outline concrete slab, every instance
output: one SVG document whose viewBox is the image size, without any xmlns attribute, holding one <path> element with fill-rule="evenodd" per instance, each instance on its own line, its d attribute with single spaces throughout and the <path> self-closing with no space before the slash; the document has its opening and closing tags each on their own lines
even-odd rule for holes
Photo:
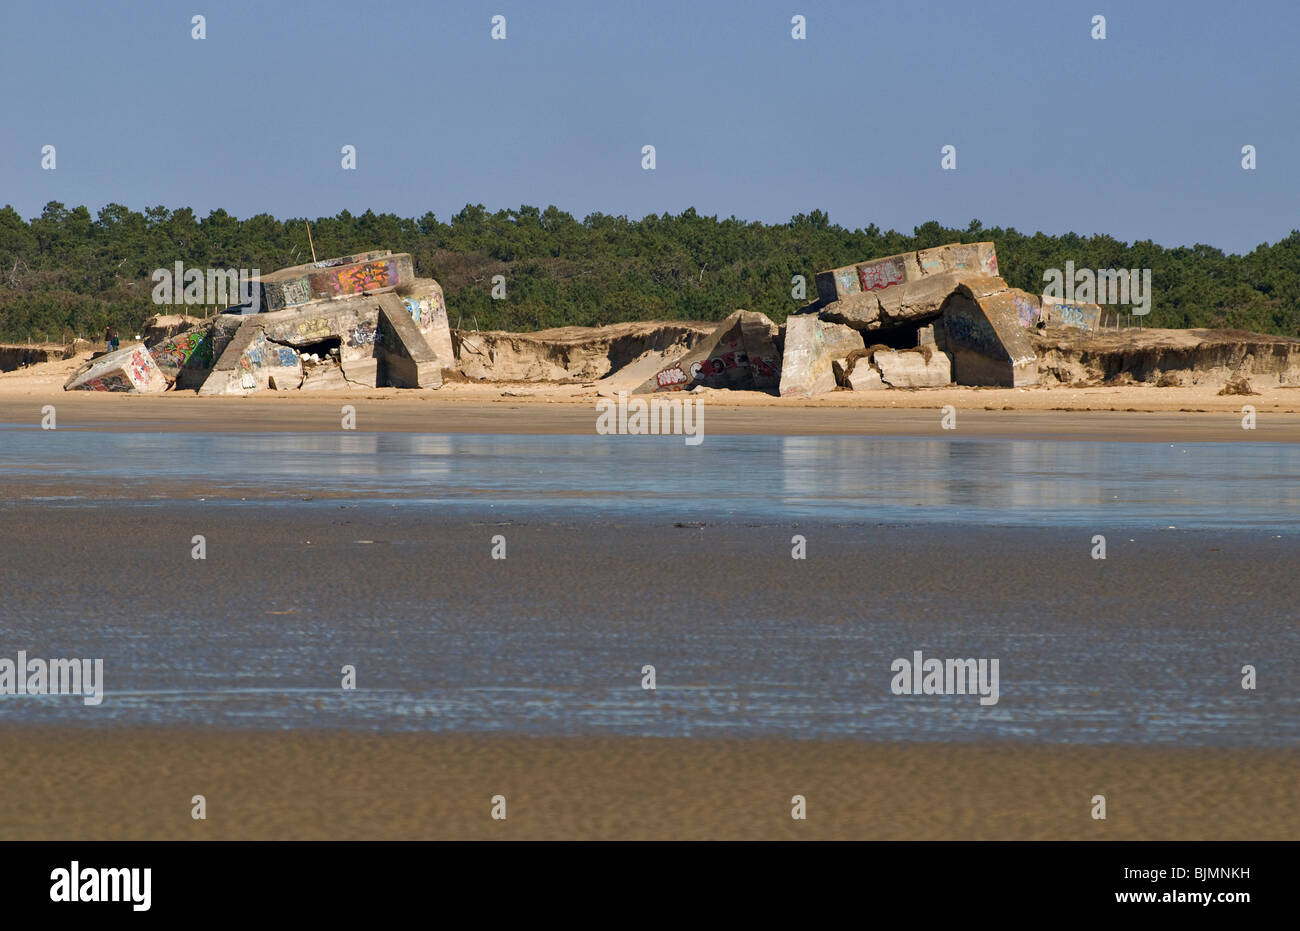
<svg viewBox="0 0 1300 931">
<path fill-rule="evenodd" d="M 456 362 L 443 290 L 436 280 L 417 278 L 410 286 L 400 289 L 398 293 L 411 317 L 430 348 L 434 352 L 441 369 L 456 369 Z"/>
<path fill-rule="evenodd" d="M 948 386 L 951 382 L 951 363 L 947 354 L 931 347 L 912 350 L 893 351 L 887 350 L 877 350 L 872 357 L 872 364 L 878 368 L 882 382 L 893 388 L 924 388 Z"/>
<path fill-rule="evenodd" d="M 212 333 L 212 324 L 197 326 L 184 332 L 165 337 L 148 351 L 169 384 L 175 384 L 183 369 L 190 364 L 199 369 L 210 369 L 214 363 Z"/>
<path fill-rule="evenodd" d="M 443 384 L 440 361 L 419 329 L 403 299 L 395 295 L 382 295 L 379 300 L 379 326 L 381 338 L 377 344 L 380 348 L 383 365 L 383 380 L 386 385 L 401 388 L 438 388 Z"/>
<path fill-rule="evenodd" d="M 859 294 L 883 293 L 893 287 L 917 283 L 926 277 L 951 273 L 973 277 L 998 275 L 995 245 L 991 242 L 956 243 L 878 258 L 817 273 L 815 280 L 820 303 L 828 304 Z"/>
<path fill-rule="evenodd" d="M 1064 300 L 1043 295 L 1040 299 L 1042 308 L 1041 319 L 1047 325 L 1073 328 L 1088 331 L 1094 331 L 1100 328 L 1102 309 L 1098 304 Z"/>
<path fill-rule="evenodd" d="M 992 287 L 996 290 L 1005 289 L 1006 284 L 999 279 L 974 276 L 962 271 L 946 271 L 924 276 L 896 287 L 858 293 L 823 306 L 819 315 L 825 320 L 844 324 L 863 331 L 887 329 L 905 325 L 921 325 L 938 318 L 944 300 L 964 281 L 985 282 L 981 287 Z"/>
<path fill-rule="evenodd" d="M 739 309 L 732 314 L 696 347 L 662 368 L 636 388 L 634 393 L 688 390 L 697 386 L 758 390 L 771 390 L 779 387 L 781 376 L 781 358 L 777 351 L 778 327 L 763 314 Z"/>
<path fill-rule="evenodd" d="M 815 315 L 803 314 L 787 317 L 781 372 L 780 391 L 781 397 L 808 397 L 834 390 L 837 384 L 833 363 L 846 357 L 854 351 L 863 349 L 865 345 L 860 333 L 846 326 L 824 322 Z"/>
<path fill-rule="evenodd" d="M 168 382 L 143 343 L 128 345 L 89 361 L 75 372 L 64 385 L 64 390 L 157 393 L 167 390 Z"/>
<path fill-rule="evenodd" d="M 385 251 L 329 259 L 310 265 L 296 266 L 261 276 L 253 282 L 259 290 L 262 312 L 274 312 L 319 301 L 389 291 L 412 284 L 415 278 L 412 257 L 404 253 L 392 254 Z"/>
<path fill-rule="evenodd" d="M 1017 297 L 1023 301 L 1026 293 L 1013 288 L 990 293 L 989 288 L 1001 279 L 984 278 L 962 284 L 943 304 L 944 346 L 953 359 L 953 373 L 958 384 L 1015 387 L 1037 383 L 1036 357 L 1029 334 L 1020 324 L 1020 312 L 1016 304 Z"/>
</svg>

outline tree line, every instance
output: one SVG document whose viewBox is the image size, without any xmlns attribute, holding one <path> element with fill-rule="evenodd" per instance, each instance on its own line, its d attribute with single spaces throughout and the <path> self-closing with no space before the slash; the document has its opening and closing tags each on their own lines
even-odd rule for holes
<svg viewBox="0 0 1300 931">
<path fill-rule="evenodd" d="M 927 221 L 907 234 L 875 227 L 847 230 L 818 209 L 778 225 L 698 215 L 694 209 L 635 220 L 597 213 L 580 220 L 555 207 L 492 211 L 470 204 L 444 223 L 429 212 L 415 220 L 390 214 L 341 214 L 309 221 L 318 258 L 384 248 L 412 254 L 418 275 L 437 278 L 445 290 L 452 327 L 525 330 L 571 325 L 593 326 L 632 320 L 719 320 L 738 308 L 761 311 L 777 322 L 815 297 L 814 273 L 880 256 L 955 242 L 994 241 L 1001 274 L 1011 285 L 1041 294 L 1044 271 L 1072 261 L 1077 268 L 1152 268 L 1153 302 L 1146 326 L 1231 328 L 1300 336 L 1300 231 L 1241 256 L 1204 245 L 1166 249 L 1148 240 L 1125 243 L 1105 235 L 1031 235 L 974 221 L 962 230 Z M 0 210 L 0 340 L 66 341 L 74 336 L 98 336 L 111 324 L 125 336 L 155 313 L 185 311 L 152 303 L 153 271 L 183 262 L 186 267 L 272 270 L 311 261 L 305 221 L 262 214 L 241 220 L 220 209 L 200 218 L 189 208 L 150 207 L 140 212 L 112 203 L 97 212 L 51 201 L 38 217 L 26 222 L 11 206 Z M 492 299 L 495 276 L 504 276 L 505 300 Z M 797 299 L 795 276 L 804 276 L 807 298 Z"/>
</svg>

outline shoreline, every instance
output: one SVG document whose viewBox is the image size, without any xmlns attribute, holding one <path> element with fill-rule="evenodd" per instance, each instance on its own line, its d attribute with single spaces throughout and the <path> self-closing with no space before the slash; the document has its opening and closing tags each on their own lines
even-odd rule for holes
<svg viewBox="0 0 1300 931">
<path fill-rule="evenodd" d="M 842 435 L 953 438 L 972 436 L 1151 442 L 1295 442 L 1300 436 L 1300 395 L 1293 408 L 1261 398 L 1215 397 L 1213 407 L 1103 408 L 1105 388 L 1076 407 L 1044 405 L 1066 400 L 1045 392 L 1021 393 L 1019 389 L 934 389 L 913 392 L 884 404 L 839 392 L 814 400 L 735 397 L 742 392 L 702 393 L 704 435 Z M 17 396 L 0 390 L 0 424 L 40 429 L 45 404 L 55 406 L 58 429 L 128 432 L 318 433 L 340 431 L 342 405 L 356 407 L 356 433 L 596 434 L 598 396 L 589 390 L 582 394 L 547 392 L 501 398 L 501 385 L 488 391 L 426 392 L 393 389 L 300 397 L 266 395 L 244 398 L 201 398 L 191 395 L 133 396 L 82 392 Z M 942 406 L 957 408 L 956 430 L 941 429 Z M 1256 429 L 1242 429 L 1242 405 L 1256 407 Z M 1174 404 L 1212 404 L 1207 397 L 1170 402 Z M 1178 389 L 1143 389 L 1164 395 Z"/>
</svg>

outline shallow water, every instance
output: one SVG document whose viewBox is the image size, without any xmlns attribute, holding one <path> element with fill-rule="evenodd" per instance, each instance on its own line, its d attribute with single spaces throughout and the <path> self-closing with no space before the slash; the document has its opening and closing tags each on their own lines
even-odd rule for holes
<svg viewBox="0 0 1300 931">
<path fill-rule="evenodd" d="M 716 736 L 1300 747 L 1300 639 L 1294 609 L 1299 593 L 1300 447 L 1280 444 L 1141 444 L 994 439 L 710 436 L 697 448 L 670 437 L 40 433 L 0 431 L 0 482 L 40 481 L 47 501 L 12 499 L 0 504 L 5 559 L 0 566 L 0 656 L 104 657 L 108 697 L 95 709 L 72 697 L 0 696 L 3 721 L 97 726 L 162 725 L 577 735 Z M 890 663 L 919 649 L 929 658 L 999 658 L 1001 700 L 983 707 L 976 696 L 893 696 Z M 514 547 L 509 563 L 491 562 L 486 539 L 501 525 Z M 1109 533 L 1113 552 L 1104 570 L 1087 556 L 1092 531 Z M 792 527 L 813 542 L 806 570 L 789 558 Z M 189 560 L 189 537 L 202 527 L 213 550 L 206 563 Z M 1245 694 L 1237 674 L 1243 662 L 1259 663 L 1261 688 Z M 657 691 L 640 689 L 643 662 L 660 670 Z M 339 689 L 341 665 L 356 665 L 359 689 Z M 259 497 L 307 489 L 316 500 Z"/>
<path fill-rule="evenodd" d="M 42 496 L 74 501 L 85 489 L 122 489 L 127 496 L 172 497 L 183 482 L 217 493 L 251 496 L 306 491 L 369 500 L 416 499 L 469 513 L 486 508 L 577 515 L 701 515 L 717 518 L 877 520 L 1044 526 L 1106 523 L 1140 527 L 1300 529 L 1300 445 L 1260 443 L 1115 443 L 983 438 L 707 436 L 699 446 L 686 446 L 681 437 L 368 434 L 157 434 L 46 431 L 0 429 L 0 481 L 67 483 L 68 493 Z"/>
</svg>

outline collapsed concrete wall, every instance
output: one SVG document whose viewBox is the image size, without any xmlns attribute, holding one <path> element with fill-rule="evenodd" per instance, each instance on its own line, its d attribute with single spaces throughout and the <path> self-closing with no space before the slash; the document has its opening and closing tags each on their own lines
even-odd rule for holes
<svg viewBox="0 0 1300 931">
<path fill-rule="evenodd" d="M 398 289 L 398 293 L 416 326 L 434 353 L 442 369 L 451 370 L 456 368 L 455 355 L 443 290 L 437 281 L 432 279 L 416 278 L 411 285 Z"/>
<path fill-rule="evenodd" d="M 1101 326 L 1102 308 L 1094 303 L 1069 301 L 1044 295 L 1040 299 L 1041 311 L 1037 322 L 1041 322 L 1046 326 L 1068 327 L 1084 330 L 1096 330 Z"/>
<path fill-rule="evenodd" d="M 157 314 L 147 320 L 141 331 L 144 344 L 152 349 L 161 341 L 199 327 L 207 325 L 211 321 L 185 314 L 177 314 L 171 315 Z"/>
<path fill-rule="evenodd" d="M 402 388 L 439 388 L 443 381 L 439 359 L 417 326 L 405 302 L 395 295 L 385 294 L 379 298 L 379 329 L 377 343 L 382 360 L 382 382 L 388 386 Z"/>
<path fill-rule="evenodd" d="M 919 325 L 937 317 L 942 303 L 962 280 L 995 277 L 997 273 L 996 250 L 991 242 L 971 244 L 953 244 L 880 258 L 818 273 L 816 279 L 819 298 L 817 305 L 823 319 L 848 325 L 860 330 L 877 330 L 906 325 Z"/>
<path fill-rule="evenodd" d="M 1017 299 L 1023 304 L 1034 296 L 1018 290 L 1007 288 L 999 278 L 965 280 L 942 304 L 943 348 L 952 355 L 954 377 L 958 384 L 1016 387 L 1037 383 L 1036 357 L 1029 334 L 1021 325 Z"/>
<path fill-rule="evenodd" d="M 164 392 L 168 386 L 167 380 L 143 343 L 134 343 L 90 360 L 77 369 L 64 385 L 64 390 L 119 391 L 132 391 L 146 393 Z"/>
<path fill-rule="evenodd" d="M 382 292 L 413 284 L 415 278 L 412 257 L 404 253 L 394 254 L 386 250 L 378 250 L 283 269 L 261 276 L 252 283 L 260 295 L 260 309 L 264 312 L 272 312 L 316 301 Z"/>
<path fill-rule="evenodd" d="M 657 371 L 634 389 L 635 393 L 688 390 L 698 386 L 717 388 L 734 388 L 769 391 L 777 389 L 781 381 L 781 355 L 778 345 L 779 328 L 763 314 L 739 309 L 716 327 L 713 332 L 696 347 Z"/>
<path fill-rule="evenodd" d="M 996 251 L 992 241 L 969 244 L 956 243 L 878 258 L 818 273 L 815 278 L 819 299 L 828 304 L 854 295 L 885 291 L 894 286 L 917 283 L 930 276 L 953 273 L 974 277 L 989 277 L 998 275 Z"/>
<path fill-rule="evenodd" d="M 782 397 L 808 397 L 834 390 L 837 386 L 834 363 L 865 347 L 862 335 L 848 326 L 822 321 L 816 315 L 801 314 L 788 317 L 786 322 L 779 392 Z"/>
<path fill-rule="evenodd" d="M 295 388 L 303 383 L 303 367 L 297 352 L 290 347 L 268 343 L 264 328 L 257 323 L 258 316 L 245 317 L 243 324 L 233 337 L 199 390 L 200 395 L 238 394 L 273 387 L 279 390 Z"/>
<path fill-rule="evenodd" d="M 166 337 L 154 345 L 149 351 L 169 385 L 174 384 L 184 369 L 192 363 L 195 370 L 210 369 L 214 361 L 212 334 L 212 326 L 199 326 L 181 333 Z"/>
</svg>

